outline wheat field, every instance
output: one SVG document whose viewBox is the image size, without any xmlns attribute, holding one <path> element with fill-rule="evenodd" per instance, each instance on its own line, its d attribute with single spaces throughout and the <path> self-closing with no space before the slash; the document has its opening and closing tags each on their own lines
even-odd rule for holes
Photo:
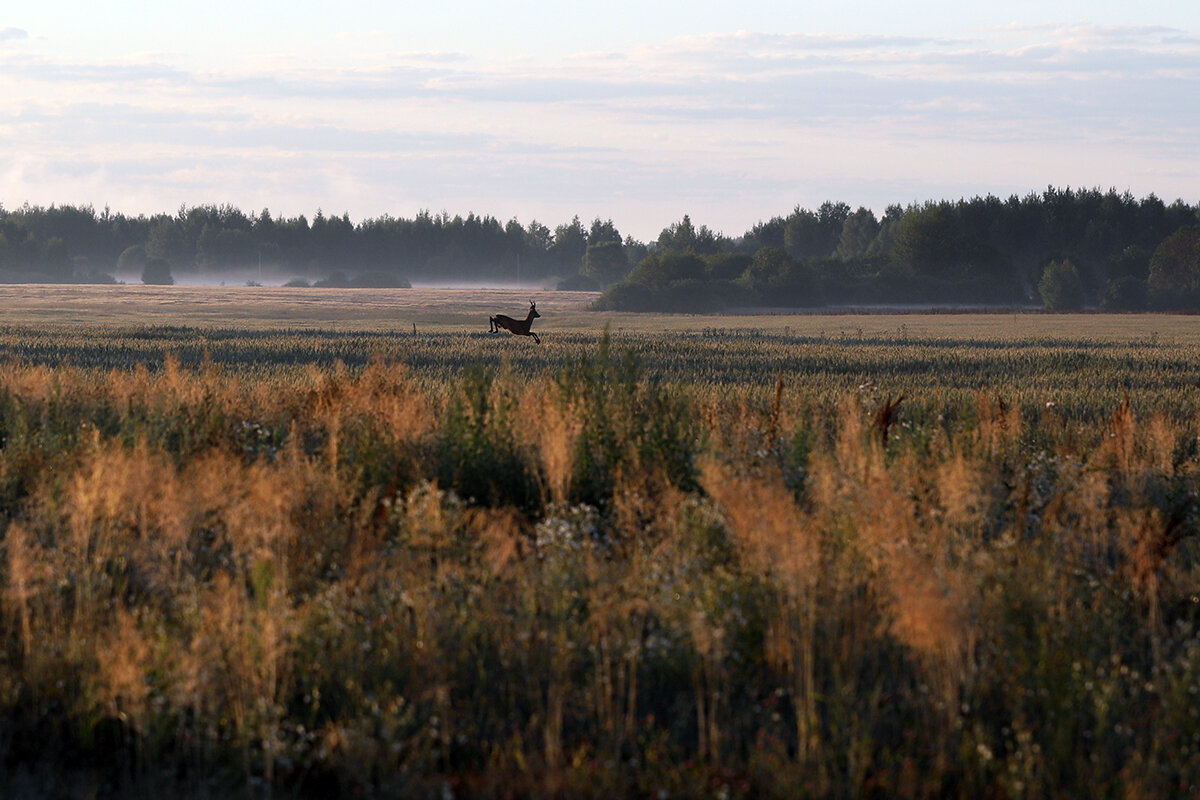
<svg viewBox="0 0 1200 800">
<path fill-rule="evenodd" d="M 485 332 L 488 313 L 519 315 L 529 293 L 0 287 L 0 788 L 11 797 L 366 797 L 1169 797 L 1194 795 L 1200 778 L 1200 609 L 1196 490 L 1200 453 L 1200 340 L 1190 317 L 993 314 L 638 316 L 590 313 L 587 295 L 537 295 L 543 343 Z"/>
</svg>

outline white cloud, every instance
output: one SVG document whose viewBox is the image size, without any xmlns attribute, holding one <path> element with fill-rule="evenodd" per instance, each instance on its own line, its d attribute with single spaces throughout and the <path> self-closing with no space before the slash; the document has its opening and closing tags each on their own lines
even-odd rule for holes
<svg viewBox="0 0 1200 800">
<path fill-rule="evenodd" d="M 210 61 L 197 67 L 165 53 L 89 62 L 1 50 L 0 203 L 91 201 L 121 207 L 123 198 L 139 197 L 168 210 L 184 202 L 225 202 L 282 209 L 282 198 L 294 199 L 297 209 L 344 208 L 363 216 L 433 207 L 560 220 L 574 213 L 660 215 L 625 224 L 636 235 L 649 236 L 684 213 L 730 232 L 799 203 L 838 197 L 858 206 L 923 199 L 903 192 L 1000 192 L 1055 183 L 1128 187 L 1167 196 L 1193 191 L 1200 174 L 1193 146 L 1200 110 L 1182 99 L 1200 96 L 1200 42 L 1185 31 L 1155 26 L 1058 25 L 993 28 L 960 37 L 735 33 L 682 37 L 662 43 L 553 59 L 524 57 L 483 59 L 452 52 L 379 54 L 334 69 L 266 57 L 253 69 Z"/>
</svg>

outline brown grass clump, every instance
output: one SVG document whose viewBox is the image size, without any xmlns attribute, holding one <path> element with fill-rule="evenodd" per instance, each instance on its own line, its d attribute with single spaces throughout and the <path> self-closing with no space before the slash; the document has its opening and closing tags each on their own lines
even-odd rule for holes
<svg viewBox="0 0 1200 800">
<path fill-rule="evenodd" d="M 164 555 L 178 550 L 185 541 L 190 525 L 185 516 L 186 499 L 180 495 L 184 488 L 177 479 L 174 465 L 160 453 L 152 453 L 143 441 L 130 450 L 112 444 L 88 454 L 67 482 L 61 505 L 69 538 L 62 544 L 79 562 L 80 569 L 86 569 L 89 562 L 102 562 L 112 558 L 131 541 L 151 547 Z M 54 491 L 56 487 L 50 486 L 45 491 Z"/>
<path fill-rule="evenodd" d="M 275 738 L 289 666 L 288 645 L 292 617 L 284 588 L 272 562 L 264 560 L 253 565 L 251 589 L 221 573 L 199 597 L 195 626 L 182 653 L 177 654 L 173 672 L 173 701 L 177 708 L 211 719 L 225 719 L 231 722 L 234 741 L 240 745 L 243 760 L 248 769 L 252 748 L 261 748 L 264 777 L 271 778 L 274 768 L 276 743 Z"/>
<path fill-rule="evenodd" d="M 1136 419 L 1130 405 L 1128 394 L 1126 393 L 1121 403 L 1113 413 L 1108 428 L 1108 437 L 1101 448 L 1101 455 L 1111 458 L 1119 469 L 1122 476 L 1128 479 L 1132 472 L 1138 449 L 1138 440 Z"/>
<path fill-rule="evenodd" d="M 932 465 L 909 453 L 890 463 L 884 460 L 881 442 L 868 435 L 857 403 L 844 403 L 838 418 L 838 431 L 832 452 L 815 456 L 811 468 L 814 474 L 813 515 L 821 524 L 843 533 L 852 553 L 858 553 L 869 572 L 868 585 L 878 594 L 886 612 L 880 627 L 908 647 L 923 666 L 944 711 L 954 714 L 961 689 L 967 679 L 977 634 L 975 604 L 978 576 L 973 570 L 983 503 L 980 469 L 966 454 L 955 450 L 931 454 Z"/>
<path fill-rule="evenodd" d="M 147 725 L 150 689 L 146 676 L 152 672 L 152 643 L 142 631 L 136 616 L 128 610 L 119 609 L 110 625 L 100 630 L 100 639 L 96 647 L 97 662 L 95 671 L 87 676 L 92 685 L 90 692 L 107 716 L 118 719 L 130 719 L 135 730 L 144 731 Z"/>
<path fill-rule="evenodd" d="M 994 396 L 983 393 L 975 393 L 975 406 L 978 417 L 977 444 L 987 454 L 998 454 L 1007 452 L 1015 445 L 1022 431 L 1022 417 L 1019 405 L 1008 401 L 999 396 Z"/>
<path fill-rule="evenodd" d="M 821 545 L 817 531 L 799 510 L 790 492 L 777 475 L 740 476 L 715 461 L 708 461 L 702 466 L 701 479 L 704 488 L 726 514 L 737 545 L 753 572 L 770 576 L 782 589 L 778 621 L 768 632 L 766 650 L 769 662 L 787 676 L 796 708 L 797 739 L 803 758 L 819 744 L 815 674 L 815 636 L 817 609 L 816 587 L 819 580 Z"/>
<path fill-rule="evenodd" d="M 474 509 L 468 516 L 470 535 L 480 548 L 482 562 L 488 566 L 496 576 L 505 575 L 527 555 L 529 538 L 527 521 L 512 507 L 498 509 Z"/>
<path fill-rule="evenodd" d="M 982 529 L 986 522 L 983 516 L 986 510 L 986 497 L 983 486 L 986 479 L 978 463 L 968 458 L 961 452 L 955 452 L 935 467 L 934 477 L 938 505 L 943 523 L 951 529 L 968 534 Z"/>
<path fill-rule="evenodd" d="M 710 460 L 703 463 L 701 469 L 701 483 L 705 490 L 720 506 L 727 517 L 739 548 L 754 569 L 776 576 L 788 586 L 804 586 L 815 580 L 820 553 L 820 541 L 797 506 L 792 494 L 777 474 L 739 475 L 716 461 Z"/>
<path fill-rule="evenodd" d="M 523 408 L 536 409 L 541 413 L 531 414 L 533 424 L 529 425 L 526 429 L 532 438 L 530 444 L 537 452 L 541 467 L 540 474 L 548 502 L 558 504 L 565 503 L 570 494 L 575 464 L 575 451 L 583 425 L 579 410 L 571 405 L 556 385 L 547 381 L 542 381 L 534 384 L 526 394 L 521 404 Z"/>
<path fill-rule="evenodd" d="M 52 577 L 53 573 L 51 566 L 39 558 L 41 548 L 22 524 L 15 522 L 8 526 L 4 539 L 8 559 L 6 608 L 16 613 L 20 634 L 21 655 L 27 660 L 34 656 L 34 633 L 33 622 L 35 609 L 31 608 L 31 602 L 36 598 L 42 582 Z"/>
</svg>

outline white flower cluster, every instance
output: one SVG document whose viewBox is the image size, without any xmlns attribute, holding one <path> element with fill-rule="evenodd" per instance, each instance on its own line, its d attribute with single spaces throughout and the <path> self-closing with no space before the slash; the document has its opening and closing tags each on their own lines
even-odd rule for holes
<svg viewBox="0 0 1200 800">
<path fill-rule="evenodd" d="M 588 553 L 606 553 L 612 548 L 612 541 L 608 534 L 602 531 L 599 511 L 595 507 L 585 504 L 570 506 L 564 505 L 552 507 L 547 515 L 535 528 L 535 544 L 539 558 L 543 560 L 569 561 Z"/>
</svg>

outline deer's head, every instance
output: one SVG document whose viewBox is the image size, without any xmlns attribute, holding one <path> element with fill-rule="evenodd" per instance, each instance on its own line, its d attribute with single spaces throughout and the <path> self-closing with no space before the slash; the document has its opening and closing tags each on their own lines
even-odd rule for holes
<svg viewBox="0 0 1200 800">
<path fill-rule="evenodd" d="M 537 311 L 534 301 L 530 300 L 530 313 L 533 318 L 537 318 L 541 316 Z"/>
</svg>

